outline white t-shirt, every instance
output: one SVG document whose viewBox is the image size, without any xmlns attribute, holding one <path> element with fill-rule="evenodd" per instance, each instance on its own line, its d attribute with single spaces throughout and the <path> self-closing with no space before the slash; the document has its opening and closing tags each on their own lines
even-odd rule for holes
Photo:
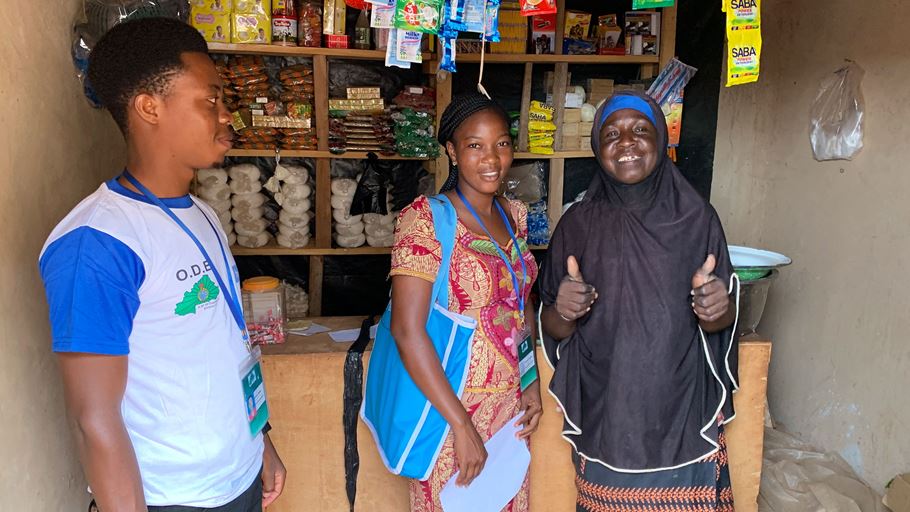
<svg viewBox="0 0 910 512">
<path fill-rule="evenodd" d="M 189 236 L 164 212 L 144 197 L 111 180 L 75 207 L 51 233 L 38 261 L 48 296 L 54 351 L 128 356 L 128 380 L 120 409 L 137 457 L 147 504 L 216 507 L 232 501 L 250 486 L 261 471 L 264 438 L 250 435 L 240 377 L 241 366 L 249 354 L 225 296 L 207 262 Z M 227 287 L 232 285 L 239 299 L 239 275 L 216 214 L 205 204 L 189 195 L 163 200 L 200 240 Z"/>
</svg>

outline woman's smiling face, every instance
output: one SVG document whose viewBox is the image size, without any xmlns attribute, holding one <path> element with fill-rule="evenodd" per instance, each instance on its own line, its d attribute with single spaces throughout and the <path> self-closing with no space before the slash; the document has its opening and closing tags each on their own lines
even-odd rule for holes
<svg viewBox="0 0 910 512">
<path fill-rule="evenodd" d="M 598 159 L 605 172 L 621 183 L 632 185 L 645 180 L 654 170 L 658 160 L 657 133 L 655 127 L 645 114 L 633 109 L 623 109 L 615 112 L 608 117 L 601 128 L 599 135 L 599 150 Z"/>
</svg>

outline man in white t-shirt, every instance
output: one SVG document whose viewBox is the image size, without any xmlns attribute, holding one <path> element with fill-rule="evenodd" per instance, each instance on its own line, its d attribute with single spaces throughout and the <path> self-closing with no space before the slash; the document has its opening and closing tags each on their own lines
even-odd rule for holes
<svg viewBox="0 0 910 512">
<path fill-rule="evenodd" d="M 247 340 L 240 303 L 239 275 L 216 213 L 188 193 L 195 169 L 220 164 L 231 145 L 230 115 L 222 102 L 222 83 L 201 36 L 190 26 L 172 19 L 148 18 L 115 25 L 93 49 L 89 67 L 89 81 L 124 134 L 128 147 L 126 169 L 84 200 L 51 232 L 39 260 L 49 305 L 54 351 L 58 354 L 66 400 L 80 459 L 98 505 L 103 512 L 216 510 L 220 512 L 257 512 L 279 497 L 287 473 L 268 435 L 267 406 L 256 357 Z M 251 398 L 255 412 L 247 412 Z"/>
</svg>

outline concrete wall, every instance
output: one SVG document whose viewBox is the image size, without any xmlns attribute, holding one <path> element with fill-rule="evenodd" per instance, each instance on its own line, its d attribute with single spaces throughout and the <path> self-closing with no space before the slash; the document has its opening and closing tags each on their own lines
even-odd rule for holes
<svg viewBox="0 0 910 512">
<path fill-rule="evenodd" d="M 774 250 L 790 255 L 794 262 L 774 285 L 760 330 L 772 337 L 774 344 L 769 396 L 772 413 L 789 430 L 821 447 L 841 453 L 874 488 L 881 489 L 897 472 L 910 471 L 910 408 L 905 394 L 910 388 L 910 188 L 910 167 L 907 163 L 910 135 L 910 55 L 906 48 L 910 3 L 897 0 L 877 2 L 765 0 L 763 4 L 763 68 L 760 83 L 725 90 L 721 93 L 713 200 L 724 222 L 729 241 Z M 865 148 L 852 162 L 814 162 L 808 138 L 809 108 L 822 78 L 839 67 L 849 57 L 867 70 L 863 86 L 866 104 Z"/>
<path fill-rule="evenodd" d="M 72 22 L 83 7 L 81 0 L 67 0 L 51 7 L 41 2 L 17 2 L 14 9 L 0 9 L 0 100 L 0 284 L 0 352 L 3 360 L 0 372 L 0 461 L 0 510 L 45 511 L 84 511 L 87 501 L 85 484 L 65 419 L 61 386 L 55 359 L 51 352 L 46 303 L 37 267 L 37 256 L 52 227 L 83 197 L 95 189 L 101 181 L 116 172 L 123 159 L 122 139 L 106 112 L 90 109 L 74 73 L 69 51 Z"/>
</svg>

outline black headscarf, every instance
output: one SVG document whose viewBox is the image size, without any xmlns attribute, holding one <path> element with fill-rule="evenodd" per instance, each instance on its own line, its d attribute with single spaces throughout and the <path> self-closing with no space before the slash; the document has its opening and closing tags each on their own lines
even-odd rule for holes
<svg viewBox="0 0 910 512">
<path fill-rule="evenodd" d="M 596 287 L 599 296 L 588 315 L 579 320 L 574 334 L 560 343 L 545 336 L 547 355 L 556 371 L 549 388 L 561 404 L 566 420 L 564 435 L 582 456 L 620 471 L 653 471 L 683 466 L 712 453 L 717 447 L 719 414 L 728 421 L 733 418 L 732 393 L 736 386 L 735 325 L 721 332 L 702 336 L 691 303 L 691 279 L 710 253 L 718 258 L 714 274 L 725 283 L 731 282 L 732 271 L 723 229 L 715 211 L 686 181 L 666 154 L 667 126 L 659 107 L 647 95 L 624 92 L 614 96 L 597 111 L 592 137 L 594 153 L 599 156 L 599 134 L 615 99 L 627 101 L 633 96 L 647 103 L 633 102 L 648 107 L 657 132 L 658 161 L 652 174 L 637 185 L 624 185 L 603 171 L 596 174 L 583 200 L 569 209 L 556 227 L 542 273 L 541 296 L 544 305 L 554 305 L 569 255 L 577 257 L 584 280 Z"/>
</svg>

